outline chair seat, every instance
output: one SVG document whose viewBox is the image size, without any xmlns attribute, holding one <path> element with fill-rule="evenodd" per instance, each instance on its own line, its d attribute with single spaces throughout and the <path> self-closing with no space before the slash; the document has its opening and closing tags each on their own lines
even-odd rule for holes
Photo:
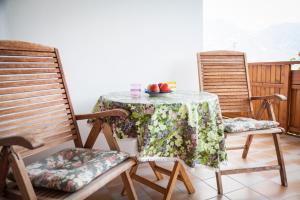
<svg viewBox="0 0 300 200">
<path fill-rule="evenodd" d="M 224 130 L 227 133 L 237 133 L 250 131 L 254 131 L 267 129 L 274 128 L 278 127 L 279 123 L 275 121 L 261 120 L 257 120 L 250 118 L 239 117 L 237 118 L 233 118 L 225 119 L 223 120 Z"/>
<path fill-rule="evenodd" d="M 45 159 L 35 162 L 31 164 L 26 167 L 29 175 L 30 180 L 35 187 L 42 187 L 46 188 L 59 190 L 67 192 L 74 192 L 80 189 L 89 183 L 100 175 L 117 165 L 129 157 L 129 154 L 123 152 L 113 151 L 104 151 L 88 149 L 78 148 L 69 148 L 71 149 L 66 149 L 52 155 Z"/>
</svg>

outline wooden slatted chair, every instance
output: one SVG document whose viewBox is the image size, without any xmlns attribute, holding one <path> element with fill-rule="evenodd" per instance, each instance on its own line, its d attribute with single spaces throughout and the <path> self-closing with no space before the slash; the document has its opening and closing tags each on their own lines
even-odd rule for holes
<svg viewBox="0 0 300 200">
<path fill-rule="evenodd" d="M 225 133 L 227 135 L 247 135 L 246 144 L 240 147 L 230 147 L 226 149 L 228 150 L 243 149 L 242 159 L 246 158 L 254 135 L 265 134 L 269 134 L 273 137 L 278 163 L 278 165 L 238 169 L 231 169 L 221 170 L 216 172 L 216 177 L 219 195 L 223 193 L 221 175 L 225 175 L 260 171 L 267 170 L 279 170 L 281 179 L 281 183 L 283 186 L 287 186 L 287 181 L 283 155 L 280 147 L 279 134 L 284 133 L 284 129 L 276 126 L 276 120 L 271 102 L 275 100 L 285 101 L 286 97 L 277 94 L 272 96 L 251 96 L 249 77 L 246 56 L 244 52 L 228 51 L 211 51 L 207 52 L 202 52 L 197 54 L 199 79 L 200 90 L 217 94 L 219 96 L 220 104 L 223 115 L 235 113 L 247 113 L 250 118 L 256 119 L 256 122 L 248 118 L 224 119 Z M 251 128 L 245 129 L 244 119 L 247 123 L 250 122 L 261 123 L 269 126 L 260 127 L 263 129 Z M 259 110 L 255 115 L 253 111 L 252 100 L 263 100 Z M 270 121 L 260 121 L 261 117 L 266 108 L 268 115 Z M 231 128 L 227 125 L 234 125 Z M 237 125 L 241 126 L 235 128 L 234 128 Z"/>
<path fill-rule="evenodd" d="M 85 199 L 114 178 L 121 176 L 127 192 L 129 199 L 137 199 L 128 170 L 137 163 L 134 160 L 126 156 L 121 159 L 119 149 L 112 135 L 112 131 L 110 125 L 102 122 L 103 118 L 111 116 L 120 117 L 126 117 L 128 112 L 118 109 L 92 114 L 80 115 L 75 115 L 71 103 L 59 55 L 57 49 L 37 44 L 19 41 L 0 41 L 0 143 L 1 149 L 0 172 L 0 187 L 1 195 L 9 198 L 30 200 L 41 199 L 68 199 L 72 200 L 77 199 Z M 98 175 L 93 178 L 87 185 L 75 191 L 65 191 L 69 185 L 66 185 L 63 191 L 40 187 L 36 187 L 32 183 L 36 184 L 36 179 L 31 180 L 32 177 L 27 172 L 32 171 L 25 167 L 23 160 L 26 157 L 31 156 L 43 151 L 55 148 L 59 145 L 69 141 L 74 141 L 75 146 L 73 150 L 68 152 L 78 150 L 80 156 L 87 152 L 96 157 L 97 166 L 86 166 L 89 167 L 94 167 Z M 108 151 L 113 156 L 108 159 L 117 158 L 121 160 L 114 162 L 114 166 L 110 166 L 105 160 L 98 161 L 99 156 L 104 156 L 104 154 L 98 150 L 91 150 L 101 129 L 103 129 L 106 139 L 112 151 Z M 91 118 L 97 119 L 84 146 L 83 145 L 76 120 L 90 119 Z M 7 180 L 9 169 L 11 167 L 15 182 Z M 56 163 L 58 168 L 62 170 L 68 170 L 65 168 Z M 85 160 L 90 158 L 82 158 L 81 164 L 85 164 Z M 43 175 L 47 178 L 51 171 Z M 107 170 L 101 171 L 102 167 Z M 87 160 L 89 163 L 93 161 Z"/>
</svg>

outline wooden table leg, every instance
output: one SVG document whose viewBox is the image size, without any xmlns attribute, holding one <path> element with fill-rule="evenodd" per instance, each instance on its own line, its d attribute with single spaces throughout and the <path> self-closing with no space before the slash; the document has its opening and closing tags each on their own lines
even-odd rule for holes
<svg viewBox="0 0 300 200">
<path fill-rule="evenodd" d="M 158 180 L 162 180 L 163 178 L 162 174 L 161 173 L 157 171 L 155 167 L 156 167 L 156 165 L 155 161 L 150 161 L 148 162 L 154 173 L 157 179 Z"/>
<path fill-rule="evenodd" d="M 183 180 L 183 182 L 189 194 L 191 194 L 195 192 L 195 188 L 194 188 L 192 183 L 189 177 L 189 176 L 186 171 L 185 167 L 181 164 L 179 162 L 180 166 L 180 173 Z"/>
<path fill-rule="evenodd" d="M 129 174 L 131 178 L 135 173 L 136 175 L 136 172 L 138 168 L 138 164 L 139 166 L 138 162 L 136 165 L 132 166 L 132 169 L 131 167 Z M 126 190 L 124 185 L 121 193 L 122 196 L 125 196 L 126 194 Z"/>
<path fill-rule="evenodd" d="M 170 178 L 167 188 L 165 195 L 164 193 L 164 198 L 162 199 L 166 200 L 170 200 L 175 186 L 176 181 L 180 171 L 180 165 L 179 161 L 175 161 L 175 162 Z"/>
</svg>

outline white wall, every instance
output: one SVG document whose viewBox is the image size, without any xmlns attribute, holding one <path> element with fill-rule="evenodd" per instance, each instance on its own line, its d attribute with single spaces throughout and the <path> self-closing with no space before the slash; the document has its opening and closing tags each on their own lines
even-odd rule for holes
<svg viewBox="0 0 300 200">
<path fill-rule="evenodd" d="M 7 22 L 9 34 L 6 38 L 11 39 L 31 41 L 58 47 L 60 51 L 73 103 L 76 113 L 83 113 L 90 112 L 94 104 L 100 95 L 108 92 L 128 90 L 130 83 L 140 83 L 144 84 L 162 81 L 177 81 L 178 89 L 198 90 L 196 52 L 202 50 L 202 0 L 91 0 L 87 1 L 79 0 L 7 0 Z M 86 133 L 85 123 L 80 126 Z"/>
<path fill-rule="evenodd" d="M 6 19 L 6 0 L 0 0 L 0 39 L 2 38 L 6 38 L 8 34 L 7 33 L 8 30 L 6 24 L 7 20 Z"/>
</svg>

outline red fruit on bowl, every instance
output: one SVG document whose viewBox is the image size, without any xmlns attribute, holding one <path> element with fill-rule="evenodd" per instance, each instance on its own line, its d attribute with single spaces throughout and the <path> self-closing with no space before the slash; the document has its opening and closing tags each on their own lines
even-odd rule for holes
<svg viewBox="0 0 300 200">
<path fill-rule="evenodd" d="M 147 87 L 147 90 L 150 91 L 151 91 L 151 85 L 153 84 L 149 84 Z"/>
<path fill-rule="evenodd" d="M 170 90 L 170 89 L 167 83 L 162 83 L 160 87 L 160 91 L 163 92 L 169 92 Z"/>
<path fill-rule="evenodd" d="M 151 84 L 149 89 L 147 89 L 151 92 L 160 92 L 160 88 L 159 88 L 158 84 Z"/>
</svg>

